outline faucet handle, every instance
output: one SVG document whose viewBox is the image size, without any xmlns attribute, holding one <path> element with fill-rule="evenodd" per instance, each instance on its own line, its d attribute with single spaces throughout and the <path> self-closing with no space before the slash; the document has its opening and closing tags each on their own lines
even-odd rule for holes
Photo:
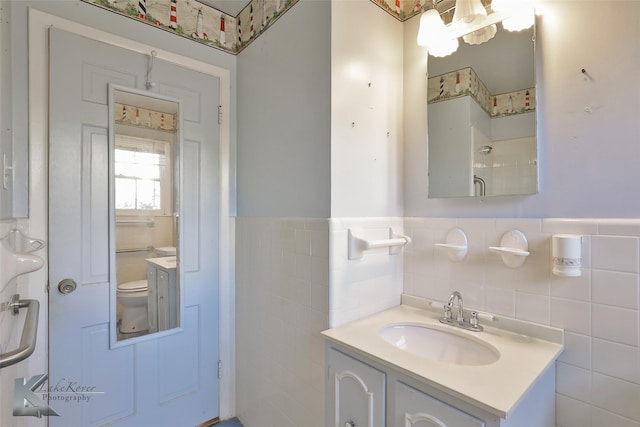
<svg viewBox="0 0 640 427">
<path fill-rule="evenodd" d="M 452 308 L 450 304 L 445 304 L 444 307 L 444 319 L 448 321 L 450 321 L 452 317 Z"/>
<path fill-rule="evenodd" d="M 476 327 L 478 326 L 478 313 L 474 311 L 470 313 L 470 322 L 471 326 Z"/>
</svg>

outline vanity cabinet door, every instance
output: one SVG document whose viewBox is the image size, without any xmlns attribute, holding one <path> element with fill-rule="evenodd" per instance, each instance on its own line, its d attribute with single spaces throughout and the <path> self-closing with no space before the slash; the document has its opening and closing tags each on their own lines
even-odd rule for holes
<svg viewBox="0 0 640 427">
<path fill-rule="evenodd" d="M 400 382 L 397 382 L 395 386 L 396 400 L 396 405 L 394 413 L 394 426 L 399 427 L 485 427 L 485 422 L 462 411 Z"/>
<path fill-rule="evenodd" d="M 158 308 L 157 312 L 158 324 L 158 330 L 162 331 L 170 328 L 169 320 L 169 285 L 170 281 L 168 272 L 157 268 L 157 302 Z"/>
<path fill-rule="evenodd" d="M 328 397 L 328 413 L 326 419 L 326 427 L 385 427 L 385 374 L 370 366 L 331 348 L 328 355 L 329 371 L 327 387 Z"/>
<path fill-rule="evenodd" d="M 178 327 L 178 318 L 179 314 L 178 309 L 179 297 L 176 278 L 176 268 L 162 269 L 149 261 L 147 269 L 148 293 L 148 315 L 150 328 L 149 332 L 156 332 Z"/>
<path fill-rule="evenodd" d="M 152 333 L 158 331 L 158 305 L 157 300 L 158 296 L 157 294 L 158 290 L 157 283 L 157 269 L 150 265 L 148 265 L 147 271 L 148 293 L 148 310 L 149 332 Z"/>
</svg>

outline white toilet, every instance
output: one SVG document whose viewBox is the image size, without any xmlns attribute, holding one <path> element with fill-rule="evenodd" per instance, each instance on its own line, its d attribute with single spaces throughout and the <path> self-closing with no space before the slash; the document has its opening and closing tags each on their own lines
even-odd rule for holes
<svg viewBox="0 0 640 427">
<path fill-rule="evenodd" d="M 155 252 L 158 258 L 159 257 L 176 256 L 177 250 L 176 252 L 176 247 L 172 246 L 167 246 L 165 247 L 161 247 L 155 248 Z"/>
<path fill-rule="evenodd" d="M 117 285 L 117 300 L 123 307 L 121 323 L 119 327 L 120 333 L 132 333 L 145 331 L 149 329 L 148 314 L 148 284 L 147 280 L 137 280 Z"/>
<path fill-rule="evenodd" d="M 135 333 L 149 330 L 148 309 L 148 284 L 147 280 L 138 280 L 119 284 L 117 285 L 117 300 L 123 306 L 122 317 L 119 329 L 120 333 Z M 159 257 L 176 256 L 176 248 L 169 246 L 155 249 L 156 255 Z"/>
</svg>

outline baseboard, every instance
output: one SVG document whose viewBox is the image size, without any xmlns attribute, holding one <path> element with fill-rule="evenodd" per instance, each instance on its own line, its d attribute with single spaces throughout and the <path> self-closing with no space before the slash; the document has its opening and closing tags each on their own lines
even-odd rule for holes
<svg viewBox="0 0 640 427">
<path fill-rule="evenodd" d="M 219 423 L 220 421 L 219 417 L 217 417 L 215 418 L 200 424 L 195 427 L 209 427 Z"/>
</svg>

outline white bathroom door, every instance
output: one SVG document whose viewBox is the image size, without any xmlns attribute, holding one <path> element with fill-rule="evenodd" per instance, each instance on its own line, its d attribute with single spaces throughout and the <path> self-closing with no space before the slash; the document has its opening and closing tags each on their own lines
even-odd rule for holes
<svg viewBox="0 0 640 427">
<path fill-rule="evenodd" d="M 189 427 L 217 417 L 219 412 L 218 359 L 218 161 L 219 127 L 217 117 L 220 90 L 218 78 L 157 60 L 152 71 L 153 91 L 183 100 L 184 181 L 183 250 L 184 325 L 181 332 L 113 349 L 109 348 L 108 123 L 107 84 L 112 83 L 144 90 L 148 61 L 148 56 L 55 29 L 50 29 L 49 261 L 49 405 L 59 416 L 49 416 L 50 427 L 119 426 Z M 72 279 L 78 284 L 74 292 L 62 294 L 57 285 L 64 279 Z"/>
</svg>

